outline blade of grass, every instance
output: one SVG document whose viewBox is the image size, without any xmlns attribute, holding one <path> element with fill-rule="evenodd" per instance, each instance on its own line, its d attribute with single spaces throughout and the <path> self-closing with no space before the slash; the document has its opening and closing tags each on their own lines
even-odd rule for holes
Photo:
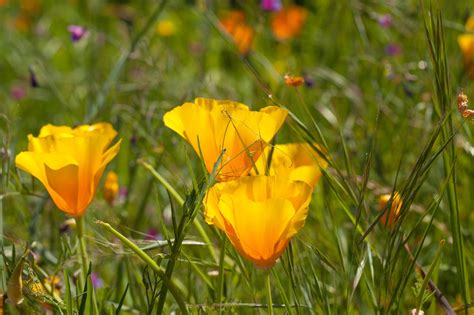
<svg viewBox="0 0 474 315">
<path fill-rule="evenodd" d="M 165 270 L 161 267 L 149 256 L 136 245 L 116 230 L 109 224 L 105 222 L 97 220 L 96 223 L 104 227 L 108 231 L 118 238 L 122 243 L 133 251 L 154 271 L 158 274 L 163 281 L 164 285 L 168 288 L 178 304 L 180 309 L 183 314 L 187 314 L 187 308 L 185 303 L 183 299 L 184 293 L 182 290 L 183 285 L 179 282 L 175 280 L 168 278 L 165 274 Z"/>
</svg>

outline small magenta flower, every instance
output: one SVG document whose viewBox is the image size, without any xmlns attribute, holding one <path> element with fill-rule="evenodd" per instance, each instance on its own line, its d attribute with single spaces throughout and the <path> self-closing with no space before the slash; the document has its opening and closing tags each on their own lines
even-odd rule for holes
<svg viewBox="0 0 474 315">
<path fill-rule="evenodd" d="M 150 241 L 155 241 L 160 240 L 162 239 L 162 235 L 155 229 L 154 228 L 150 228 L 145 235 L 145 240 Z"/>
<path fill-rule="evenodd" d="M 393 20 L 391 15 L 389 14 L 385 14 L 378 17 L 378 23 L 381 27 L 386 28 L 388 28 L 392 26 Z"/>
<path fill-rule="evenodd" d="M 12 86 L 10 90 L 10 95 L 13 100 L 18 101 L 22 99 L 26 96 L 26 90 L 24 87 L 20 86 Z"/>
<path fill-rule="evenodd" d="M 282 6 L 281 0 L 262 0 L 261 2 L 261 6 L 262 10 L 267 11 L 277 11 L 281 10 Z"/>
<path fill-rule="evenodd" d="M 76 25 L 69 25 L 68 27 L 68 31 L 71 35 L 71 40 L 74 42 L 78 42 L 87 32 L 86 28 Z"/>
</svg>

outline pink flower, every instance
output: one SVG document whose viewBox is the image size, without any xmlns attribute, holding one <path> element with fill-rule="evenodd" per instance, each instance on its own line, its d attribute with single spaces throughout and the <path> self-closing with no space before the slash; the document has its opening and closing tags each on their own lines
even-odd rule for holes
<svg viewBox="0 0 474 315">
<path fill-rule="evenodd" d="M 378 22 L 380 26 L 384 28 L 388 28 L 392 26 L 392 24 L 393 20 L 391 15 L 390 14 L 386 14 L 378 17 Z"/>
<path fill-rule="evenodd" d="M 10 94 L 11 98 L 17 101 L 21 100 L 22 99 L 26 96 L 26 90 L 24 87 L 20 86 L 12 86 L 10 90 Z"/>
<path fill-rule="evenodd" d="M 262 0 L 261 3 L 261 8 L 265 11 L 279 11 L 282 7 L 282 5 L 281 0 Z"/>
<path fill-rule="evenodd" d="M 152 241 L 160 240 L 162 239 L 162 235 L 155 229 L 152 228 L 148 230 L 145 236 L 145 240 Z"/>
<path fill-rule="evenodd" d="M 69 25 L 68 27 L 68 31 L 71 35 L 71 40 L 74 42 L 76 42 L 80 40 L 87 32 L 86 28 L 76 25 Z"/>
</svg>

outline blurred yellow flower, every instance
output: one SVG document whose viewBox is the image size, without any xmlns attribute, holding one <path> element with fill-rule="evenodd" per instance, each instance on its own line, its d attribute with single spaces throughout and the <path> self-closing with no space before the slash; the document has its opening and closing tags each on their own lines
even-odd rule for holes
<svg viewBox="0 0 474 315">
<path fill-rule="evenodd" d="M 392 194 L 386 194 L 379 196 L 379 212 L 385 209 L 390 199 L 392 203 L 390 209 L 386 209 L 385 212 L 380 219 L 380 223 L 386 226 L 392 227 L 398 217 L 403 203 L 400 196 L 398 192 L 395 192 L 393 196 L 393 200 L 391 200 Z"/>
<path fill-rule="evenodd" d="M 186 103 L 171 110 L 164 115 L 164 124 L 176 132 L 190 143 L 199 156 L 202 152 L 202 157 L 208 172 L 211 172 L 223 150 L 226 150 L 217 174 L 217 181 L 226 181 L 247 175 L 257 159 L 262 153 L 267 144 L 274 136 L 285 120 L 288 112 L 276 106 L 269 106 L 256 111 L 250 111 L 246 105 L 232 101 L 198 98 L 192 103 Z"/>
<path fill-rule="evenodd" d="M 298 35 L 301 31 L 306 20 L 307 16 L 307 10 L 300 6 L 292 5 L 281 10 L 275 13 L 272 20 L 272 30 L 275 37 L 279 40 L 287 40 L 293 38 Z"/>
<path fill-rule="evenodd" d="M 47 292 L 51 294 L 56 300 L 61 300 L 61 286 L 62 288 L 61 279 L 57 276 L 47 276 L 43 281 L 44 288 L 45 288 Z"/>
<path fill-rule="evenodd" d="M 307 143 L 292 143 L 290 144 L 279 144 L 275 145 L 272 153 L 270 167 L 268 171 L 268 175 L 285 176 L 289 177 L 290 180 L 297 181 L 297 180 L 305 182 L 314 188 L 321 175 L 321 168 L 327 168 L 327 162 L 321 158 L 317 152 Z M 267 147 L 256 163 L 256 167 L 260 174 L 266 174 L 267 162 L 271 151 L 271 147 Z M 319 149 L 318 144 L 313 145 Z"/>
<path fill-rule="evenodd" d="M 236 250 L 243 256 L 253 262 L 256 266 L 266 268 L 273 266 L 283 252 L 291 238 L 303 227 L 307 214 L 312 192 L 312 188 L 307 184 L 300 181 L 294 182 L 284 177 L 270 176 L 251 176 L 240 178 L 236 180 L 217 184 L 208 190 L 204 200 L 205 214 L 204 212 L 206 222 L 224 231 Z"/>
<path fill-rule="evenodd" d="M 220 21 L 222 26 L 231 36 L 240 53 L 243 54 L 247 54 L 250 50 L 253 42 L 254 34 L 253 28 L 246 23 L 245 15 L 243 11 L 234 10 L 227 13 Z"/>
<path fill-rule="evenodd" d="M 159 21 L 156 27 L 156 31 L 160 36 L 167 37 L 174 35 L 176 31 L 176 27 L 174 23 L 170 20 L 161 20 L 163 21 Z"/>
<path fill-rule="evenodd" d="M 48 191 L 51 197 L 59 209 L 66 213 L 77 217 L 82 216 L 92 200 L 101 176 L 107 164 L 115 157 L 119 150 L 121 140 L 108 148 L 117 133 L 109 123 L 99 123 L 92 125 L 83 125 L 73 129 L 66 126 L 47 125 L 41 128 L 39 136 L 35 138 L 31 133 L 28 137 L 29 142 L 27 151 L 17 154 L 15 162 L 17 167 L 29 173 L 41 181 Z"/>
<path fill-rule="evenodd" d="M 113 204 L 119 192 L 119 190 L 118 175 L 113 171 L 109 171 L 107 174 L 104 184 L 103 193 L 104 198 L 110 206 Z"/>
<path fill-rule="evenodd" d="M 474 34 L 463 34 L 458 36 L 458 43 L 463 54 L 463 58 L 465 67 L 469 77 L 474 80 Z M 471 16 L 467 21 L 465 27 L 466 31 L 474 32 L 474 16 Z"/>
</svg>

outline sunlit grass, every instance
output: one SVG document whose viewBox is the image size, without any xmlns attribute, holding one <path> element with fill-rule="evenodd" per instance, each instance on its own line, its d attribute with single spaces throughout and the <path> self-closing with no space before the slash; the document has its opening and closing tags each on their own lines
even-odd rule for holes
<svg viewBox="0 0 474 315">
<path fill-rule="evenodd" d="M 2 307 L 5 314 L 63 313 L 68 314 L 167 314 L 174 313 L 209 314 L 341 314 L 407 314 L 418 308 L 426 314 L 472 314 L 474 255 L 473 233 L 474 213 L 473 123 L 468 110 L 473 110 L 474 86 L 470 77 L 469 51 L 460 46 L 457 36 L 471 32 L 464 26 L 474 7 L 465 1 L 298 1 L 303 13 L 288 27 L 281 16 L 275 31 L 275 13 L 261 10 L 260 2 L 158 1 L 91 1 L 65 2 L 26 0 L 0 2 L 0 74 L 0 111 L 2 172 L 0 191 L 1 279 Z M 275 105 L 288 111 L 288 117 L 262 154 L 263 161 L 253 160 L 254 151 L 238 129 L 253 126 L 228 114 L 221 128 L 235 128 L 220 134 L 234 137 L 235 156 L 245 159 L 245 174 L 278 172 L 271 159 L 292 159 L 279 145 L 304 142 L 320 170 L 304 226 L 296 233 L 271 269 L 261 268 L 227 238 L 231 229 L 210 225 L 203 204 L 206 193 L 221 177 L 229 150 L 218 152 L 208 161 L 208 138 L 186 139 L 165 126 L 164 113 L 199 97 L 230 100 L 248 105 L 253 110 Z M 73 126 L 98 122 L 111 122 L 122 140 L 120 152 L 107 168 L 117 173 L 119 189 L 102 179 L 95 197 L 80 221 L 75 222 L 59 210 L 39 181 L 15 167 L 15 155 L 27 149 L 27 134 L 37 135 L 44 124 Z M 70 25 L 84 27 L 80 37 L 67 31 Z M 222 24 L 231 11 L 244 18 Z M 467 98 L 460 108 L 457 97 L 461 89 Z M 55 292 L 47 282 L 59 277 Z M 186 117 L 186 127 L 192 127 L 194 117 Z"/>
</svg>

